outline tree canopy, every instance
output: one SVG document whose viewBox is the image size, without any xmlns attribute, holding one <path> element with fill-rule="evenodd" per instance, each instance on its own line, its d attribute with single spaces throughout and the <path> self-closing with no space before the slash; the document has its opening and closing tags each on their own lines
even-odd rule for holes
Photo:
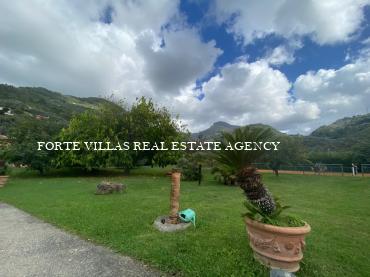
<svg viewBox="0 0 370 277">
<path fill-rule="evenodd" d="M 132 143 L 136 141 L 141 142 L 143 141 L 151 143 L 177 141 L 184 137 L 184 131 L 183 127 L 179 125 L 176 119 L 173 119 L 167 109 L 158 107 L 149 99 L 143 98 L 138 99 L 129 109 L 124 108 L 121 103 L 116 103 L 107 105 L 103 105 L 97 110 L 88 110 L 81 114 L 75 116 L 70 122 L 67 128 L 63 129 L 58 138 L 61 141 L 76 141 L 82 143 L 88 141 L 96 141 L 116 143 L 123 142 L 127 142 Z M 158 150 L 142 151 L 135 151 L 132 149 L 121 151 L 90 151 L 85 148 L 78 151 L 60 151 L 56 159 L 56 165 L 59 167 L 69 166 L 70 167 L 80 167 L 90 170 L 95 168 L 112 167 L 116 167 L 123 168 L 127 171 L 138 164 L 143 164 L 165 166 L 169 164 L 175 164 L 181 153 L 173 151 L 162 151 Z"/>
</svg>

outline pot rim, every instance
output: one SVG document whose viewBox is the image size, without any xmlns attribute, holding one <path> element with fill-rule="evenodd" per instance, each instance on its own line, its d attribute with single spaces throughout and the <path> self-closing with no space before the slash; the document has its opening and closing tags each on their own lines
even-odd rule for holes
<svg viewBox="0 0 370 277">
<path fill-rule="evenodd" d="M 312 230 L 310 226 L 307 222 L 303 221 L 305 224 L 304 226 L 294 227 L 289 227 L 277 226 L 269 224 L 259 222 L 251 219 L 247 217 L 245 217 L 245 221 L 247 225 L 260 230 L 288 235 L 303 235 L 308 233 Z"/>
</svg>

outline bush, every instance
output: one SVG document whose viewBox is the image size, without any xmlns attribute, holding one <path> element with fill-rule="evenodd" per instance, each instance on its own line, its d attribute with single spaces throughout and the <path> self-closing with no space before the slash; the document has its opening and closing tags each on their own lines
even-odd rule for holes
<svg viewBox="0 0 370 277">
<path fill-rule="evenodd" d="M 178 160 L 177 167 L 181 170 L 183 179 L 189 181 L 195 181 L 200 179 L 201 178 L 201 174 L 199 171 L 199 163 L 193 157 L 189 156 L 188 157 L 184 157 Z"/>
<path fill-rule="evenodd" d="M 0 175 L 5 175 L 7 167 L 5 162 L 4 160 L 0 160 Z"/>
<path fill-rule="evenodd" d="M 235 173 L 236 172 L 231 169 L 222 165 L 217 165 L 219 166 L 214 166 L 211 171 L 211 172 L 214 176 L 214 177 L 217 181 L 222 183 L 225 185 L 237 185 L 236 181 L 236 177 Z"/>
</svg>

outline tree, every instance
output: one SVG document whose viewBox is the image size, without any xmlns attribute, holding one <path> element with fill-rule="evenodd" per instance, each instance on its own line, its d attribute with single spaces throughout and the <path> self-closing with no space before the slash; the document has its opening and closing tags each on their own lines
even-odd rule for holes
<svg viewBox="0 0 370 277">
<path fill-rule="evenodd" d="M 178 118 L 172 118 L 170 112 L 165 108 L 156 106 L 152 100 L 143 97 L 138 99 L 133 105 L 128 116 L 129 120 L 128 127 L 128 137 L 130 142 L 137 141 L 145 141 L 151 144 L 163 142 L 169 147 L 173 141 L 181 141 L 187 137 L 184 126 L 183 126 L 178 122 Z M 154 164 L 163 167 L 169 164 L 175 164 L 181 156 L 181 152 L 168 150 L 169 151 L 152 150 L 137 152 L 134 156 L 134 164 L 144 160 L 145 163 L 153 166 Z"/>
<path fill-rule="evenodd" d="M 132 154 L 127 151 L 122 151 L 118 150 L 112 151 L 93 151 L 86 148 L 83 142 L 109 142 L 113 145 L 117 145 L 121 141 L 125 141 L 128 136 L 127 122 L 128 112 L 119 105 L 112 103 L 101 105 L 98 110 L 88 110 L 72 118 L 67 128 L 63 129 L 59 135 L 58 140 L 63 141 L 72 141 L 79 142 L 81 146 L 79 151 L 59 151 L 55 161 L 56 167 L 80 167 L 90 171 L 97 168 L 118 167 L 128 169 L 133 166 L 133 159 Z"/>
<path fill-rule="evenodd" d="M 306 156 L 305 148 L 302 141 L 299 137 L 291 137 L 286 135 L 282 135 L 277 138 L 280 142 L 278 151 L 271 151 L 267 153 L 265 157 L 265 161 L 268 161 L 272 170 L 273 170 L 276 176 L 278 176 L 278 171 L 282 165 L 293 165 L 301 163 L 308 163 Z"/>
<path fill-rule="evenodd" d="M 188 153 L 185 155 L 177 161 L 177 168 L 181 169 L 182 178 L 187 181 L 198 181 L 202 178 L 201 173 L 199 167 L 201 163 L 200 164 L 200 159 L 201 153 Z"/>
<path fill-rule="evenodd" d="M 42 174 L 50 167 L 54 152 L 46 151 L 45 149 L 38 151 L 38 141 L 53 141 L 53 139 L 58 133 L 62 127 L 62 125 L 48 120 L 36 120 L 35 118 L 28 116 L 17 118 L 15 126 L 10 129 L 9 134 L 10 145 L 6 151 L 6 156 L 10 162 L 27 166 L 32 169 L 38 170 Z"/>
<path fill-rule="evenodd" d="M 151 101 L 143 97 L 137 100 L 130 109 L 123 108 L 123 103 L 117 102 L 103 105 L 97 110 L 89 110 L 74 117 L 70 122 L 68 127 L 62 130 L 59 136 L 59 141 L 78 141 L 82 146 L 84 142 L 94 141 L 99 142 L 111 142 L 112 145 L 118 145 L 128 141 L 130 148 L 125 150 L 109 151 L 90 151 L 83 146 L 80 151 L 59 151 L 56 161 L 57 166 L 69 166 L 80 167 L 90 170 L 95 168 L 116 167 L 124 168 L 127 173 L 135 166 L 141 163 L 152 165 L 156 164 L 160 166 L 165 166 L 169 164 L 175 164 L 181 153 L 178 151 L 162 151 L 158 150 L 136 151 L 133 148 L 133 142 L 149 142 L 152 146 L 154 143 L 165 142 L 169 145 L 171 141 L 181 140 L 184 135 L 182 126 L 178 126 L 177 121 L 171 117 L 170 113 L 164 108 L 159 108 Z"/>
<path fill-rule="evenodd" d="M 354 163 L 363 164 L 369 164 L 370 162 L 370 150 L 369 143 L 365 142 L 367 141 L 363 141 L 354 146 L 352 160 Z"/>
</svg>

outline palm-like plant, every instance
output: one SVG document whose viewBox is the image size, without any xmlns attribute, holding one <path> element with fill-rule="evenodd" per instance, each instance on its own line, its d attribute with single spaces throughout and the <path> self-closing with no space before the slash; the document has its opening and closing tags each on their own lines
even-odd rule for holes
<svg viewBox="0 0 370 277">
<path fill-rule="evenodd" d="M 215 160 L 220 164 L 230 169 L 230 171 L 234 171 L 238 172 L 247 166 L 250 166 L 266 152 L 262 150 L 248 151 L 243 150 L 239 151 L 235 151 L 225 150 L 226 146 L 230 143 L 231 145 L 235 145 L 235 143 L 248 141 L 255 142 L 262 142 L 270 140 L 275 136 L 271 128 L 259 126 L 248 126 L 246 127 L 238 128 L 232 133 L 222 133 L 222 137 L 221 146 L 222 150 L 216 152 Z"/>
<path fill-rule="evenodd" d="M 274 212 L 276 208 L 274 199 L 261 181 L 261 176 L 253 165 L 265 152 L 264 150 L 252 150 L 248 151 L 244 150 L 236 151 L 238 150 L 226 150 L 226 148 L 229 144 L 234 145 L 238 142 L 264 142 L 270 140 L 274 137 L 273 131 L 269 128 L 257 126 L 250 126 L 237 129 L 232 133 L 222 133 L 222 150 L 215 152 L 215 159 L 218 164 L 218 168 L 223 170 L 221 172 L 227 172 L 236 176 L 236 180 L 238 184 L 243 190 L 247 198 L 252 204 L 257 206 L 261 211 L 267 214 L 270 214 Z M 221 171 L 216 169 L 215 171 Z"/>
</svg>

